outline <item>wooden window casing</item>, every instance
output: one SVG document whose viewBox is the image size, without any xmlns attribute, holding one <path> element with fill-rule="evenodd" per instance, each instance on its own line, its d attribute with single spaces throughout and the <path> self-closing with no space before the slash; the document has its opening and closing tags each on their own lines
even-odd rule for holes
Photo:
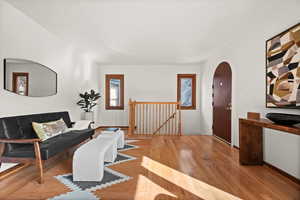
<svg viewBox="0 0 300 200">
<path fill-rule="evenodd" d="M 13 92 L 17 94 L 18 94 L 17 90 L 18 91 L 17 85 L 18 77 L 24 77 L 22 76 L 26 77 L 26 85 L 25 92 L 24 96 L 28 96 L 29 92 L 29 73 L 25 72 L 13 72 L 13 77 L 12 82 Z"/>
<path fill-rule="evenodd" d="M 124 110 L 124 75 L 120 74 L 108 74 L 106 75 L 105 88 L 105 106 L 106 110 Z M 117 106 L 113 106 L 110 104 L 111 100 L 110 87 L 110 82 L 112 79 L 116 79 L 120 80 L 120 94 L 119 92 L 120 104 Z"/>
<path fill-rule="evenodd" d="M 191 106 L 184 106 L 182 105 L 180 106 L 181 110 L 195 110 L 196 108 L 196 74 L 177 74 L 177 100 L 178 102 L 181 101 L 181 79 L 191 79 L 192 81 L 192 99 Z"/>
</svg>

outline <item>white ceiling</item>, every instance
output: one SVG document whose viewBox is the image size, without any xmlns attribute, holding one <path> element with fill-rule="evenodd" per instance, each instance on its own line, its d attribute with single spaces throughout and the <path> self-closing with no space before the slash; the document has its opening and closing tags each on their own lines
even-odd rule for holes
<svg viewBox="0 0 300 200">
<path fill-rule="evenodd" d="M 92 56 L 96 57 L 98 62 L 109 63 L 149 63 L 153 64 L 170 63 L 193 63 L 200 62 L 207 56 L 209 52 L 235 39 L 229 35 L 241 24 L 246 22 L 242 20 L 252 15 L 254 10 L 257 10 L 257 3 L 262 0 L 6 0 L 12 5 L 26 14 L 49 31 L 83 49 Z"/>
</svg>

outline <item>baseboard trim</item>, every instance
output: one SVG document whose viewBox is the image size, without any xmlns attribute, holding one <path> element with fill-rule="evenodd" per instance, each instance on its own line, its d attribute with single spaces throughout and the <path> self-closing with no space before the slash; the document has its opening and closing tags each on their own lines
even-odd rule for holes
<svg viewBox="0 0 300 200">
<path fill-rule="evenodd" d="M 300 185 L 300 179 L 297 179 L 299 178 L 293 176 L 282 170 L 276 167 L 271 164 L 264 161 L 263 160 L 263 164 L 268 167 L 272 169 L 277 172 L 286 177 L 292 181 Z M 238 151 L 240 148 L 238 146 L 234 145 L 233 147 L 237 149 Z"/>
<path fill-rule="evenodd" d="M 217 136 L 213 134 L 212 136 L 213 136 L 219 140 L 229 145 L 231 145 L 231 143 L 225 140 L 224 139 Z"/>
<path fill-rule="evenodd" d="M 125 129 L 129 129 L 129 126 L 99 126 L 95 129 L 100 129 L 113 128 L 118 128 Z"/>
<path fill-rule="evenodd" d="M 271 164 L 267 163 L 268 162 L 263 161 L 263 164 L 279 173 L 284 176 L 291 180 L 292 181 L 300 185 L 300 179 L 297 179 L 299 178 L 293 176 L 282 170 L 276 167 Z"/>
</svg>

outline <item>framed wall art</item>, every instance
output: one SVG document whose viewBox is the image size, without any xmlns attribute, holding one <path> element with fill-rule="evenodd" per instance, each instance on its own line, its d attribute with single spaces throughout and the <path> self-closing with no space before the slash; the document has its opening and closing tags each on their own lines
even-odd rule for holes
<svg viewBox="0 0 300 200">
<path fill-rule="evenodd" d="M 300 23 L 279 34 L 266 41 L 266 108 L 296 108 L 300 109 Z"/>
</svg>

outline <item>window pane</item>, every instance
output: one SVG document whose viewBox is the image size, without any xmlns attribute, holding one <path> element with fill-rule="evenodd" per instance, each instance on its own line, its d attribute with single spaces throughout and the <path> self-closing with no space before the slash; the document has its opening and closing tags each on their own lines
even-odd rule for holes
<svg viewBox="0 0 300 200">
<path fill-rule="evenodd" d="M 25 96 L 26 94 L 26 90 L 28 86 L 27 85 L 27 77 L 25 76 L 18 76 L 17 79 L 17 83 L 16 83 L 17 85 L 16 90 L 17 90 L 16 92 L 17 94 Z"/>
<path fill-rule="evenodd" d="M 124 108 L 124 75 L 122 74 L 106 74 L 105 79 L 105 89 L 106 93 L 105 100 L 105 108 L 108 110 L 112 109 L 115 110 L 123 110 Z"/>
<path fill-rule="evenodd" d="M 110 106 L 120 106 L 120 86 L 121 82 L 120 79 L 110 79 Z"/>
<path fill-rule="evenodd" d="M 181 105 L 184 106 L 192 106 L 192 78 L 183 78 L 179 79 L 181 80 Z"/>
</svg>

